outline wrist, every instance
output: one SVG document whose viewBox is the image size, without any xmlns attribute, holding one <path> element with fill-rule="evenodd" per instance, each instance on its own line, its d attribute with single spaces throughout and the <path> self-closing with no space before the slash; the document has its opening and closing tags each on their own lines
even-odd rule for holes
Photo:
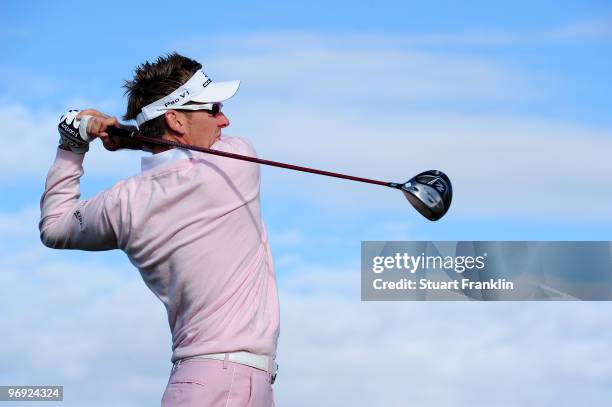
<svg viewBox="0 0 612 407">
<path fill-rule="evenodd" d="M 58 148 L 63 150 L 72 152 L 72 153 L 80 155 L 84 155 L 88 150 L 89 149 L 76 149 L 76 150 L 70 147 L 70 145 L 62 143 L 62 144 L 59 145 Z"/>
</svg>

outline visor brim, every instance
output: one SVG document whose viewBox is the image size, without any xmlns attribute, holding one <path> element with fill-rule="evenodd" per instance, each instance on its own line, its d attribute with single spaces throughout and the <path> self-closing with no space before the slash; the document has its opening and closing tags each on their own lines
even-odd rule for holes
<svg viewBox="0 0 612 407">
<path fill-rule="evenodd" d="M 240 80 L 233 80 L 235 81 L 213 82 L 206 86 L 202 91 L 190 98 L 191 101 L 202 103 L 211 103 L 222 102 L 229 99 L 235 95 L 240 85 Z"/>
</svg>

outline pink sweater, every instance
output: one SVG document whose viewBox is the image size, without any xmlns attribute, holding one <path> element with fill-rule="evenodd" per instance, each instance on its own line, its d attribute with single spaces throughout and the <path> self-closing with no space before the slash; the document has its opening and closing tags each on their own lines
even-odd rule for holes
<svg viewBox="0 0 612 407">
<path fill-rule="evenodd" d="M 200 354 L 245 351 L 275 357 L 279 326 L 279 307 L 273 263 L 260 210 L 259 188 L 260 180 L 258 164 L 181 149 L 174 149 L 142 159 L 143 172 L 119 183 L 87 200 L 79 200 L 83 156 L 59 148 L 56 159 L 49 172 L 41 202 L 41 220 L 39 225 L 42 242 L 49 247 L 62 249 L 101 250 L 121 249 L 138 269 L 145 283 L 165 305 L 173 341 L 172 361 Z M 255 157 L 255 151 L 247 141 L 240 138 L 222 136 L 211 148 Z"/>
</svg>

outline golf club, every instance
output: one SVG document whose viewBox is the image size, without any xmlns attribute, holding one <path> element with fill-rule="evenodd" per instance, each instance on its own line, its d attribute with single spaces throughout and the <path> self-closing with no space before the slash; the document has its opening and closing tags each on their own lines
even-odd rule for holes
<svg viewBox="0 0 612 407">
<path fill-rule="evenodd" d="M 414 208 L 426 218 L 432 221 L 436 221 L 445 215 L 449 208 L 452 200 L 452 188 L 450 180 L 443 172 L 436 170 L 425 171 L 417 175 L 405 183 L 388 182 L 348 175 L 262 159 L 185 144 L 159 138 L 154 138 L 141 135 L 138 131 L 128 127 L 109 127 L 106 131 L 109 135 L 122 137 L 162 146 L 169 146 L 183 148 L 210 154 L 294 170 L 360 182 L 380 185 L 401 190 Z"/>
</svg>

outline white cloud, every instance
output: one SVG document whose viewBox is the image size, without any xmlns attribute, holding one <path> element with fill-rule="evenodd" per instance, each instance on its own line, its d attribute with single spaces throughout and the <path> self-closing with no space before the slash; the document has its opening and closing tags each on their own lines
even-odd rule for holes
<svg viewBox="0 0 612 407">
<path fill-rule="evenodd" d="M 226 107 L 237 119 L 231 128 L 254 139 L 262 157 L 401 182 L 420 170 L 439 167 L 450 175 L 455 185 L 454 212 L 461 216 L 488 217 L 519 216 L 569 220 L 609 220 L 611 131 L 590 126 L 513 116 L 473 116 L 431 111 L 417 101 L 482 103 L 505 100 L 515 103 L 542 97 L 544 91 L 525 73 L 483 58 L 404 50 L 402 43 L 380 39 L 285 36 L 279 41 L 263 37 L 237 38 L 250 53 L 221 52 L 211 71 L 242 77 L 244 96 Z M 612 372 L 607 354 L 612 335 L 608 320 L 608 303 L 549 304 L 531 303 L 360 303 L 356 264 L 330 268 L 304 262 L 299 255 L 287 255 L 279 262 L 292 273 L 279 276 L 282 322 L 279 355 L 281 370 L 275 390 L 278 405 L 431 405 L 444 406 L 585 405 L 609 405 Z M 50 251 L 37 242 L 37 208 L 35 204 L 17 212 L 0 214 L 0 304 L 2 383 L 57 383 L 66 385 L 66 406 L 157 406 L 169 373 L 170 338 L 163 308 L 128 263 L 109 262 L 109 255 Z M 59 114 L 16 105 L 0 107 L 0 116 L 11 145 L 0 152 L 0 168 L 5 179 L 31 175 L 42 178 L 51 164 L 57 140 L 56 121 Z M 342 211 L 402 211 L 407 204 L 400 193 L 305 175 L 268 172 L 263 193 L 290 194 L 311 204 L 331 206 Z M 87 174 L 121 178 L 138 171 L 139 153 L 104 153 L 98 144 L 85 162 Z M 288 229 L 270 236 L 289 248 L 306 243 L 301 231 Z M 400 239 L 405 231 L 395 223 L 384 226 Z M 80 98 L 72 102 L 103 106 Z"/>
<path fill-rule="evenodd" d="M 476 218 L 509 218 L 516 217 L 583 222 L 612 218 L 609 208 L 612 197 L 611 164 L 607 152 L 612 150 L 612 131 L 583 124 L 508 114 L 462 114 L 458 108 L 442 111 L 430 106 L 475 104 L 484 108 L 492 100 L 509 106 L 546 98 L 546 90 L 525 71 L 469 54 L 415 51 L 391 41 L 359 41 L 359 36 L 329 37 L 304 33 L 290 33 L 285 36 L 273 35 L 222 38 L 210 70 L 244 79 L 240 97 L 227 104 L 226 110 L 233 123 L 226 133 L 252 137 L 261 157 L 388 181 L 403 182 L 425 169 L 440 169 L 448 173 L 455 187 L 452 211 L 456 216 Z M 290 192 L 306 203 L 339 211 L 405 213 L 406 203 L 402 195 L 394 191 L 307 175 L 288 174 L 285 170 L 264 171 L 263 194 L 280 197 Z M 55 115 L 21 106 L 0 106 L 0 118 L 6 125 L 6 134 L 16 134 L 13 147 L 0 153 L 0 168 L 5 179 L 31 174 L 42 180 L 53 158 L 57 136 Z M 112 180 L 138 173 L 141 153 L 129 152 L 108 153 L 96 142 L 85 161 L 86 173 Z"/>
<path fill-rule="evenodd" d="M 0 297 L 0 321 L 5 328 L 0 347 L 0 358 L 3 362 L 2 383 L 27 384 L 64 384 L 65 404 L 70 406 L 87 405 L 99 406 L 106 405 L 144 406 L 158 404 L 167 380 L 170 366 L 170 335 L 162 306 L 141 281 L 137 271 L 127 264 L 113 267 L 100 265 L 95 261 L 77 262 L 68 260 L 58 261 L 50 249 L 42 249 L 47 253 L 33 261 L 25 256 L 15 256 L 3 261 Z"/>
<path fill-rule="evenodd" d="M 612 18 L 599 18 L 597 19 L 570 22 L 554 26 L 517 30 L 506 30 L 487 28 L 474 29 L 450 34 L 428 34 L 397 37 L 391 40 L 398 45 L 418 47 L 453 46 L 467 47 L 474 46 L 510 47 L 527 45 L 531 46 L 535 45 L 555 43 L 583 43 L 597 41 L 609 41 L 612 37 Z"/>
<path fill-rule="evenodd" d="M 275 231 L 271 231 L 269 240 L 274 243 L 275 246 L 286 246 L 293 247 L 301 244 L 304 240 L 303 234 L 300 230 L 296 229 L 289 229 L 287 230 Z"/>
<path fill-rule="evenodd" d="M 25 94 L 31 97 L 48 98 L 53 96 L 61 88 L 62 82 L 57 78 L 52 78 L 46 75 L 37 69 L 31 69 L 22 67 L 18 68 L 14 67 L 5 58 L 0 65 L 0 71 L 2 91 L 0 95 L 0 103 L 4 103 L 12 105 L 21 100 Z M 4 26 L 0 30 L 0 42 L 5 41 L 11 37 L 17 37 L 10 40 L 17 42 L 21 41 L 20 36 L 25 33 L 20 33 L 19 30 L 6 30 Z"/>
<path fill-rule="evenodd" d="M 10 213 L 0 213 L 0 239 L 4 239 L 6 238 L 11 239 L 29 237 L 33 237 L 33 231 L 37 231 L 37 229 L 25 227 L 37 221 L 39 214 L 39 209 L 35 206 L 30 206 L 20 209 L 19 211 Z"/>
<path fill-rule="evenodd" d="M 51 113 L 43 110 L 37 111 L 21 105 L 0 105 L 0 119 L 4 124 L 4 133 L 11 136 L 9 145 L 0 152 L 0 162 L 1 178 L 5 180 L 25 175 L 35 175 L 43 180 L 54 159 L 59 137 L 57 130 L 57 124 L 62 112 Z M 97 175 L 128 176 L 139 171 L 141 153 L 133 152 L 117 152 L 111 153 L 104 150 L 99 142 L 95 141 L 85 159 L 85 172 Z"/>
<path fill-rule="evenodd" d="M 227 37 L 218 40 L 218 51 L 201 56 L 201 42 L 193 39 L 181 43 L 180 49 L 204 62 L 206 71 L 216 78 L 222 73 L 220 80 L 239 78 L 243 81 L 240 90 L 241 99 L 254 99 L 248 106 L 255 102 L 277 100 L 287 103 L 322 103 L 328 106 L 364 106 L 376 111 L 382 100 L 387 104 L 441 102 L 445 101 L 480 102 L 495 100 L 507 103 L 523 99 L 535 93 L 533 88 L 527 86 L 527 78 L 515 68 L 500 64 L 490 58 L 466 54 L 415 50 L 393 37 L 329 36 L 297 32 Z"/>
<path fill-rule="evenodd" d="M 606 175 L 612 173 L 612 163 L 608 158 L 612 145 L 612 131 L 555 121 L 499 116 L 465 116 L 442 114 L 409 114 L 372 120 L 357 119 L 353 116 L 341 113 L 326 116 L 311 109 L 297 112 L 277 105 L 273 107 L 262 106 L 237 114 L 244 122 L 252 124 L 250 131 L 260 155 L 265 158 L 387 181 L 403 182 L 425 169 L 440 169 L 448 174 L 454 186 L 453 214 L 478 218 L 523 217 L 576 222 L 611 219 L 612 180 Z M 285 171 L 270 170 L 265 173 L 264 186 L 270 185 L 280 194 L 292 190 L 292 197 L 344 211 L 398 211 L 407 205 L 402 195 L 383 188 L 299 174 L 288 175 Z M 276 115 L 265 122 L 254 120 L 266 110 L 274 110 Z M 316 116 L 317 120 L 301 120 L 301 115 L 308 117 Z"/>
<path fill-rule="evenodd" d="M 501 65 L 493 60 L 469 54 L 417 51 L 394 39 L 330 36 L 291 32 L 284 35 L 274 34 L 223 38 L 207 69 L 223 73 L 225 79 L 237 77 L 244 79 L 240 97 L 227 104 L 226 111 L 234 122 L 227 132 L 254 138 L 260 157 L 388 181 L 405 181 L 425 169 L 440 169 L 448 173 L 456 189 L 452 212 L 458 216 L 479 218 L 522 217 L 580 222 L 611 218 L 612 189 L 607 175 L 612 168 L 607 156 L 612 146 L 612 131 L 583 124 L 540 118 L 536 115 L 487 114 L 487 102 L 502 100 L 506 108 L 526 102 L 544 102 L 552 95 L 544 82 L 515 66 Z M 269 193 L 281 195 L 289 191 L 305 201 L 343 211 L 400 211 L 406 204 L 401 195 L 395 199 L 371 187 L 306 175 L 288 175 L 285 171 L 269 170 L 264 185 L 273 185 Z M 471 102 L 483 108 L 480 114 L 456 113 Z M 580 185 L 581 194 L 566 193 L 570 185 Z"/>
<path fill-rule="evenodd" d="M 601 359 L 611 335 L 609 330 L 601 331 L 601 336 L 589 334 L 604 326 L 607 305 L 591 303 L 568 304 L 514 303 L 360 303 L 358 290 L 359 274 L 348 271 L 328 270 L 313 269 L 280 279 L 283 315 L 279 354 L 281 367 L 276 392 L 278 405 L 306 406 L 315 404 L 329 406 L 342 404 L 359 406 L 380 405 L 403 406 L 408 402 L 412 405 L 461 406 L 486 404 L 496 406 L 535 405 L 573 405 L 583 403 L 603 406 L 612 396 L 609 391 L 611 368 L 608 358 Z M 350 288 L 350 295 L 336 293 L 339 287 Z M 572 391 L 565 383 L 572 383 Z"/>
<path fill-rule="evenodd" d="M 410 302 L 360 303 L 358 264 L 349 263 L 332 268 L 294 258 L 291 270 L 278 276 L 282 320 L 279 352 L 280 374 L 275 389 L 277 405 L 306 406 L 314 405 L 333 406 L 341 403 L 354 406 L 389 405 L 402 406 L 408 398 L 415 405 L 462 406 L 486 404 L 495 406 L 534 405 L 608 405 L 603 401 L 610 398 L 612 366 L 606 356 L 612 334 L 607 319 L 610 311 L 608 303 L 416 303 Z M 2 272 L 0 276 L 0 324 L 4 327 L 0 357 L 3 362 L 3 383 L 64 384 L 66 406 L 148 406 L 158 404 L 169 374 L 170 336 L 163 307 L 146 287 L 127 260 L 110 262 L 107 254 L 48 250 L 30 236 L 14 233 L 13 217 L 31 225 L 38 215 L 29 208 L 0 216 Z M 19 249 L 8 251 L 5 244 L 12 235 Z"/>
<path fill-rule="evenodd" d="M 226 36 L 217 40 L 216 44 L 221 48 L 240 48 L 252 54 L 258 54 L 262 49 L 269 48 L 298 52 L 306 46 L 325 46 L 343 49 L 359 47 L 364 48 L 393 49 L 410 47 L 414 48 L 466 46 L 506 46 L 544 44 L 554 42 L 608 40 L 612 38 L 612 20 L 608 15 L 591 19 L 568 21 L 562 24 L 519 29 L 501 29 L 485 26 L 449 33 L 426 32 L 422 33 L 397 35 L 368 33 L 362 34 L 357 32 L 348 34 L 338 33 L 333 36 L 298 30 L 289 30 L 278 32 L 261 32 L 256 35 L 246 35 Z M 174 43 L 177 48 L 193 45 L 193 50 L 201 49 L 202 41 L 194 42 L 192 38 L 186 38 Z"/>
</svg>

